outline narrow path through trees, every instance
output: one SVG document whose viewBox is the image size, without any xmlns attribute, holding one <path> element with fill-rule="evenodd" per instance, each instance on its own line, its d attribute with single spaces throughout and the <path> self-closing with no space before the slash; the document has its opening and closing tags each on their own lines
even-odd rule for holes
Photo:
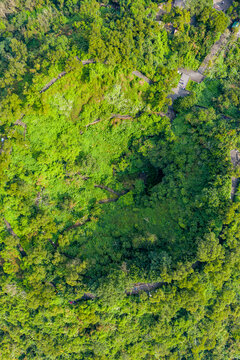
<svg viewBox="0 0 240 360">
<path fill-rule="evenodd" d="M 20 240 L 20 239 L 14 231 L 11 226 L 9 222 L 4 218 L 3 219 L 5 224 L 8 231 L 11 235 L 19 240 Z M 27 254 L 24 250 L 20 243 L 16 245 L 18 246 L 17 247 L 22 256 L 23 257 L 27 255 Z"/>
<path fill-rule="evenodd" d="M 234 168 L 236 168 L 239 164 L 240 161 L 239 154 L 238 150 L 234 150 L 236 149 L 230 151 L 231 162 L 232 162 Z M 239 182 L 239 178 L 233 177 L 231 179 L 232 183 L 231 190 L 231 200 L 234 200 L 234 197 L 237 191 L 237 189 Z"/>
<path fill-rule="evenodd" d="M 25 114 L 22 114 L 21 118 L 17 120 L 16 121 L 14 124 L 14 125 L 18 125 L 23 127 L 24 129 L 24 137 L 25 139 L 27 129 L 27 125 L 21 120 L 24 118 Z"/>
<path fill-rule="evenodd" d="M 210 62 L 214 59 L 214 57 L 218 55 L 218 54 L 227 44 L 231 33 L 230 33 L 229 29 L 226 29 L 224 33 L 222 34 L 220 38 L 212 47 L 209 54 L 206 56 L 198 70 L 199 73 L 203 75 L 209 66 Z"/>
<path fill-rule="evenodd" d="M 68 72 L 64 71 L 62 72 L 55 78 L 54 78 L 42 88 L 39 92 L 42 93 L 49 89 L 53 84 L 67 74 L 67 73 Z M 83 66 L 90 64 L 95 63 L 96 63 L 96 61 L 92 59 L 82 60 L 80 60 L 76 55 L 76 59 L 80 61 L 80 63 L 81 61 Z"/>
<path fill-rule="evenodd" d="M 136 70 L 137 71 L 133 71 L 132 74 L 143 80 L 149 84 L 150 85 L 154 84 L 153 83 L 153 81 L 146 76 L 140 72 Z"/>
<path fill-rule="evenodd" d="M 65 72 L 61 72 L 56 78 L 54 78 L 40 90 L 40 93 L 42 93 L 49 89 L 55 82 L 67 74 L 67 72 L 63 71 Z"/>
</svg>

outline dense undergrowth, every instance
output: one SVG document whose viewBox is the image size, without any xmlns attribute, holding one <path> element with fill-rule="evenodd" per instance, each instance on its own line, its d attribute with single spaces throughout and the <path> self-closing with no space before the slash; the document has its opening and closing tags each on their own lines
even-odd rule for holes
<svg viewBox="0 0 240 360">
<path fill-rule="evenodd" d="M 0 118 L 1 146 L 0 199 L 1 203 L 0 284 L 0 359 L 72 359 L 172 359 L 236 359 L 240 358 L 239 293 L 239 271 L 240 263 L 239 240 L 239 193 L 231 200 L 231 176 L 239 176 L 239 169 L 232 167 L 229 150 L 239 149 L 239 60 L 240 44 L 234 37 L 227 50 L 222 52 L 201 84 L 190 84 L 191 94 L 173 103 L 177 116 L 171 121 L 165 114 L 171 102 L 168 96 L 178 80 L 177 69 L 183 66 L 196 70 L 213 44 L 230 23 L 239 16 L 238 2 L 234 2 L 227 15 L 212 8 L 211 1 L 202 2 L 201 7 L 193 0 L 188 2 L 189 10 L 171 9 L 170 0 L 160 23 L 155 20 L 158 11 L 157 2 L 149 1 L 42 1 L 27 2 L 18 0 L 0 3 L 0 71 L 1 101 Z M 137 283 L 160 283 L 157 290 L 129 295 Z M 151 86 L 131 73 L 140 70 L 154 82 Z M 48 82 L 63 72 L 67 72 L 44 92 L 40 92 Z M 95 294 L 93 299 L 71 303 L 86 294 Z M 83 66 L 79 59 L 93 59 L 97 62 Z M 165 24 L 171 23 L 178 32 L 167 31 Z M 191 16 L 195 19 L 194 25 L 190 24 Z"/>
</svg>

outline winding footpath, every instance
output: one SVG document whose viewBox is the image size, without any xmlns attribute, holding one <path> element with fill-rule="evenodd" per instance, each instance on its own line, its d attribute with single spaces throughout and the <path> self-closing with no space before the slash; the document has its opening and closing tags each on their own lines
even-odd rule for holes
<svg viewBox="0 0 240 360">
<path fill-rule="evenodd" d="M 220 38 L 212 47 L 208 55 L 206 56 L 198 70 L 199 73 L 203 75 L 209 66 L 211 62 L 220 52 L 221 50 L 227 46 L 229 38 L 231 34 L 232 33 L 228 30 L 230 29 L 226 29 L 224 33 L 222 34 Z"/>
<path fill-rule="evenodd" d="M 39 91 L 41 93 L 45 92 L 46 91 L 57 81 L 67 74 L 67 73 L 68 72 L 64 71 L 62 72 L 55 78 L 54 78 Z M 90 64 L 92 64 L 96 62 L 96 61 L 92 59 L 83 60 L 79 59 L 76 55 L 76 59 L 81 62 L 83 66 Z"/>
<path fill-rule="evenodd" d="M 239 165 L 240 161 L 240 156 L 239 151 L 234 149 L 230 151 L 231 162 L 232 162 L 234 168 L 235 168 Z M 239 178 L 233 177 L 231 179 L 232 183 L 231 192 L 231 197 L 230 195 L 231 200 L 234 200 L 235 194 L 236 194 L 239 182 Z"/>
<path fill-rule="evenodd" d="M 181 68 L 178 70 L 182 75 L 177 88 L 171 90 L 174 92 L 169 96 L 174 100 L 178 97 L 182 97 L 187 95 L 190 93 L 185 89 L 189 79 L 198 83 L 204 80 L 204 74 L 213 58 L 227 45 L 230 35 L 230 31 L 227 29 L 213 46 L 210 52 L 204 60 L 197 72 Z M 142 292 L 146 292 L 149 293 L 169 284 L 165 282 L 155 282 L 151 283 L 137 283 L 129 290 L 125 290 L 126 296 L 137 295 Z M 118 201 L 119 197 L 124 195 L 131 190 L 126 190 L 120 193 L 117 192 L 103 185 L 95 185 L 95 187 L 112 193 L 114 197 L 101 200 L 98 202 L 101 204 Z M 46 91 L 57 81 L 68 73 L 64 71 L 54 78 L 39 91 L 40 94 Z M 82 301 L 93 300 L 98 297 L 94 294 L 85 292 L 81 298 L 73 301 L 69 301 L 69 303 L 75 305 L 77 302 Z M 151 86 L 154 82 L 139 71 L 135 70 L 132 74 L 143 80 Z M 239 179 L 232 176 L 231 200 L 233 200 L 238 186 Z M 231 150 L 231 160 L 234 167 L 236 167 L 239 163 L 239 152 L 236 150 Z M 87 218 L 68 227 L 65 231 L 69 231 L 73 229 L 84 225 L 92 219 Z M 4 218 L 5 225 L 9 233 L 14 237 L 20 240 L 17 234 L 13 230 L 9 222 Z M 26 132 L 27 126 L 22 120 L 25 115 L 24 113 L 14 124 L 24 127 L 24 137 Z M 128 115 L 112 114 L 111 118 L 127 119 L 131 119 L 132 117 Z M 77 56 L 76 59 L 81 61 L 83 66 L 97 62 L 92 59 L 84 60 L 80 60 Z M 27 256 L 27 254 L 19 243 L 17 247 L 22 256 Z M 47 239 L 56 250 L 58 248 L 58 244 L 54 243 L 52 239 Z M 101 121 L 101 119 L 98 119 L 87 125 L 86 128 Z M 198 261 L 192 264 L 193 270 L 199 266 L 200 262 Z M 167 114 L 159 113 L 162 117 Z"/>
<path fill-rule="evenodd" d="M 153 83 L 153 81 L 146 76 L 140 72 L 136 70 L 137 71 L 133 71 L 132 74 L 143 80 L 150 85 L 154 84 Z"/>
</svg>

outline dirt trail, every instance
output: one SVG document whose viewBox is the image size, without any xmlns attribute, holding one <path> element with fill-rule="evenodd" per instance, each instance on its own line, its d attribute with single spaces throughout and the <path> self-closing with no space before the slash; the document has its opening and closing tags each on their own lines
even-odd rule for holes
<svg viewBox="0 0 240 360">
<path fill-rule="evenodd" d="M 113 202 L 117 202 L 121 196 L 125 195 L 131 190 L 124 190 L 126 191 L 121 191 L 123 192 L 116 194 L 115 192 L 116 197 L 112 198 L 103 199 L 98 201 L 99 204 L 104 204 Z M 107 187 L 104 188 L 106 191 L 107 189 Z M 103 189 L 103 187 L 101 187 L 102 189 Z M 99 187 L 98 185 L 97 187 Z"/>
<path fill-rule="evenodd" d="M 211 62 L 227 44 L 231 33 L 227 28 L 223 34 L 222 34 L 220 38 L 212 47 L 208 55 L 206 56 L 198 70 L 199 71 L 187 70 L 189 69 L 180 68 L 179 67 L 178 72 L 182 74 L 182 75 L 177 87 L 172 89 L 173 94 L 170 94 L 168 97 L 172 99 L 172 101 L 176 100 L 179 97 L 183 97 L 189 95 L 190 93 L 186 90 L 185 89 L 188 82 L 189 78 L 193 81 L 200 83 L 204 80 L 205 76 L 204 75 L 205 72 L 209 66 L 210 60 Z"/>
<path fill-rule="evenodd" d="M 172 100 L 173 101 L 180 97 L 184 97 L 190 94 L 190 92 L 184 89 L 178 84 L 177 88 L 173 88 L 173 90 L 172 88 L 173 94 L 168 95 L 168 98 L 171 98 Z"/>
<path fill-rule="evenodd" d="M 102 119 L 99 119 L 95 120 L 95 121 L 90 123 L 86 125 L 86 128 L 88 128 L 88 127 L 96 124 L 100 122 L 101 120 Z"/>
<path fill-rule="evenodd" d="M 126 295 L 129 296 L 133 295 L 137 295 L 141 292 L 148 292 L 156 290 L 160 288 L 165 285 L 168 285 L 168 283 L 164 282 L 156 282 L 154 283 L 136 283 L 133 288 L 129 290 L 125 290 Z M 80 298 L 76 300 L 68 302 L 72 305 L 76 305 L 79 302 L 84 301 L 97 299 L 97 297 L 95 294 L 89 293 L 84 293 L 84 295 Z"/>
<path fill-rule="evenodd" d="M 221 50 L 226 46 L 228 42 L 228 37 L 229 39 L 231 32 L 230 33 L 229 29 L 226 29 L 224 33 L 222 34 L 220 38 L 212 47 L 210 52 L 206 57 L 202 63 L 198 70 L 199 73 L 203 75 L 209 66 L 209 62 L 213 60 L 214 57 L 218 55 Z"/>
<path fill-rule="evenodd" d="M 111 114 L 110 119 L 117 119 L 128 120 L 132 120 L 133 118 L 133 116 L 129 115 L 113 114 Z M 86 125 L 86 128 L 88 128 L 88 127 L 96 124 L 100 122 L 101 121 L 103 120 L 99 118 L 94 121 Z"/>
<path fill-rule="evenodd" d="M 15 237 L 19 239 L 19 238 L 15 232 L 13 230 L 9 222 L 4 218 L 4 222 L 7 228 L 7 229 L 12 236 Z"/>
<path fill-rule="evenodd" d="M 10 224 L 4 217 L 3 219 L 5 224 L 8 231 L 11 235 L 19 240 L 20 240 L 20 239 L 16 233 L 15 233 Z M 22 256 L 23 257 L 27 255 L 23 248 L 22 247 L 20 243 L 16 245 L 18 246 L 17 247 Z"/>
<path fill-rule="evenodd" d="M 82 62 L 83 66 L 90 64 L 93 64 L 97 62 L 93 59 L 82 60 L 77 56 L 76 55 L 76 59 L 81 62 Z"/>
<path fill-rule="evenodd" d="M 168 283 L 164 282 L 156 282 L 154 283 L 138 283 L 134 284 L 134 286 L 131 290 L 127 291 L 127 290 L 125 291 L 128 296 L 133 295 L 138 295 L 141 291 L 148 292 L 153 291 L 158 289 L 165 285 L 168 285 Z"/>
<path fill-rule="evenodd" d="M 129 115 L 114 114 L 113 114 L 111 115 L 111 119 L 115 119 L 113 118 L 117 119 L 121 119 L 125 120 L 123 119 L 130 120 L 133 118 L 131 115 Z"/>
<path fill-rule="evenodd" d="M 55 78 L 54 78 L 40 90 L 40 93 L 42 93 L 49 89 L 54 83 L 67 74 L 67 73 L 68 72 L 64 71 L 62 72 Z M 96 63 L 96 61 L 92 59 L 83 60 L 79 59 L 76 55 L 76 59 L 82 62 L 83 66 L 94 63 Z"/>
<path fill-rule="evenodd" d="M 40 93 L 42 93 L 49 89 L 55 82 L 67 74 L 65 71 L 61 73 L 56 77 L 58 78 L 54 78 L 40 90 Z"/>
<path fill-rule="evenodd" d="M 230 153 L 231 161 L 235 169 L 237 167 L 240 162 L 240 158 L 238 150 L 231 150 Z M 233 200 L 235 195 L 236 194 L 239 182 L 239 178 L 233 177 L 230 179 L 232 180 L 231 193 L 231 200 Z"/>
<path fill-rule="evenodd" d="M 120 193 L 106 186 L 102 185 L 95 184 L 94 186 L 95 188 L 99 188 L 103 190 L 105 190 L 109 192 L 114 194 L 115 195 L 120 196 L 126 192 L 122 193 L 122 192 Z"/>
<path fill-rule="evenodd" d="M 223 0 L 225 1 L 219 0 L 213 0 L 214 6 L 214 8 L 218 10 L 219 11 L 225 11 L 232 5 L 233 1 L 234 0 Z"/>
<path fill-rule="evenodd" d="M 23 122 L 22 121 L 22 120 L 25 116 L 25 114 L 22 114 L 21 118 L 17 120 L 16 121 L 14 124 L 14 125 L 18 125 L 23 127 L 24 129 L 24 137 L 25 139 L 27 129 L 27 125 Z"/>
<path fill-rule="evenodd" d="M 137 71 L 133 71 L 132 74 L 136 76 L 141 79 L 142 79 L 150 85 L 154 84 L 153 83 L 153 81 L 143 74 L 141 72 Z"/>
<path fill-rule="evenodd" d="M 239 182 L 239 178 L 232 177 L 231 180 L 232 180 L 231 195 L 231 200 L 233 200 L 236 193 Z"/>
</svg>

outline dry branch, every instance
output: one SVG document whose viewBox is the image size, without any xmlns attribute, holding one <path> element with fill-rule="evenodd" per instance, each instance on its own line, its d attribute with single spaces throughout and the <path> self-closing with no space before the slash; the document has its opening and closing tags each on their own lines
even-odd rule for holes
<svg viewBox="0 0 240 360">
<path fill-rule="evenodd" d="M 157 113 L 153 113 L 156 114 L 158 116 L 162 116 L 162 117 L 166 116 L 166 113 L 160 112 L 155 112 Z"/>
</svg>

